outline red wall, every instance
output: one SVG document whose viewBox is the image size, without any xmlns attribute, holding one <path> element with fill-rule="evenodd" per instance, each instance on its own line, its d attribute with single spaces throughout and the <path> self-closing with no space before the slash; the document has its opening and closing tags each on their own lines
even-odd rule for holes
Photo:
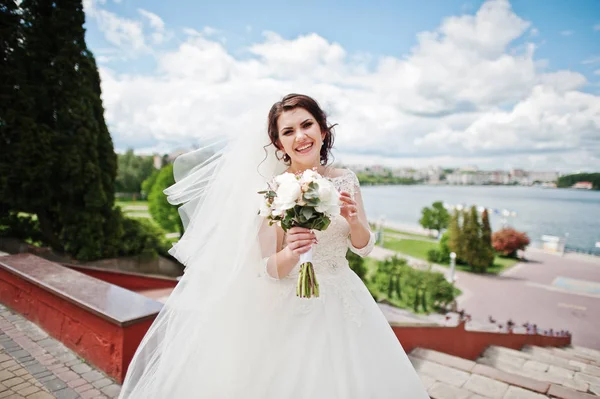
<svg viewBox="0 0 600 399">
<path fill-rule="evenodd" d="M 137 347 L 154 319 L 150 319 L 130 326 L 123 327 L 110 322 L 51 293 L 0 268 L 0 302 L 20 313 L 25 317 L 42 328 L 50 335 L 60 341 L 95 366 L 114 378 L 120 383 L 123 381 L 127 368 Z"/>
<path fill-rule="evenodd" d="M 483 353 L 488 346 L 495 345 L 519 350 L 525 345 L 548 346 L 560 347 L 570 345 L 572 337 L 553 337 L 547 336 L 477 331 L 464 330 L 464 322 L 455 327 L 416 327 L 392 326 L 393 330 L 407 353 L 418 347 L 435 350 L 466 359 L 475 360 Z"/>
</svg>

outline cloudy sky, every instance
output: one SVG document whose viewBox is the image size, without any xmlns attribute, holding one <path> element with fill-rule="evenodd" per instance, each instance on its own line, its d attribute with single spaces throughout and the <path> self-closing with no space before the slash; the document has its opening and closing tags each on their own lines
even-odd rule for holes
<svg viewBox="0 0 600 399">
<path fill-rule="evenodd" d="M 382 164 L 392 166 L 459 166 L 476 165 L 483 169 L 522 167 L 535 170 L 600 171 L 600 1 L 462 0 L 394 0 L 360 1 L 352 0 L 284 2 L 279 0 L 162 1 L 156 0 L 85 0 L 87 42 L 99 62 L 107 121 L 118 151 L 133 147 L 137 152 L 162 153 L 195 144 L 205 135 L 236 135 L 265 130 L 269 106 L 291 91 L 313 95 L 329 113 L 331 122 L 338 123 L 335 159 L 348 164 Z"/>
</svg>

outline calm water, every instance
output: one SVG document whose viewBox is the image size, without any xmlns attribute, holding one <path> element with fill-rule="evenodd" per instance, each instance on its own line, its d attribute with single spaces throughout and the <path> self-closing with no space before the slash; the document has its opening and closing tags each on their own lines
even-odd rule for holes
<svg viewBox="0 0 600 399">
<path fill-rule="evenodd" d="M 539 241 L 543 234 L 562 236 L 568 233 L 567 246 L 600 254 L 600 248 L 595 248 L 595 243 L 600 241 L 600 191 L 559 189 L 547 189 L 534 187 L 504 186 L 418 186 L 366 186 L 361 188 L 367 213 L 370 219 L 377 219 L 384 216 L 387 221 L 402 224 L 418 225 L 421 209 L 437 200 L 452 204 L 474 205 L 497 209 L 506 209 L 517 212 L 517 216 L 507 218 L 508 223 L 517 229 L 526 232 L 532 241 Z M 493 231 L 501 227 L 501 215 L 491 215 L 490 219 Z"/>
</svg>

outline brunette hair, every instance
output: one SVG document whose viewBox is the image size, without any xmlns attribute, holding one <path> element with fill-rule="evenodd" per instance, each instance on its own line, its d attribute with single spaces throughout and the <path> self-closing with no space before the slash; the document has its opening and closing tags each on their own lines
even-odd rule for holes
<svg viewBox="0 0 600 399">
<path fill-rule="evenodd" d="M 330 125 L 328 124 L 326 115 L 317 102 L 311 97 L 304 95 L 291 93 L 285 96 L 281 101 L 277 102 L 272 106 L 268 116 L 268 133 L 272 144 L 279 150 L 281 150 L 277 143 L 279 138 L 278 123 L 278 119 L 282 113 L 298 108 L 303 108 L 313 116 L 319 125 L 322 132 L 326 132 L 323 140 L 323 144 L 320 150 L 320 162 L 323 166 L 327 164 L 331 155 L 331 150 L 334 143 L 334 134 L 333 129 L 337 124 Z M 289 155 L 285 154 L 280 158 L 289 165 L 290 159 Z"/>
</svg>

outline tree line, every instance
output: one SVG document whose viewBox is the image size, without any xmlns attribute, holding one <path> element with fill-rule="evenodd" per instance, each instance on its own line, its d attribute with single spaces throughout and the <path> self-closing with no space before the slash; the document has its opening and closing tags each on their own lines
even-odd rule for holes
<svg viewBox="0 0 600 399">
<path fill-rule="evenodd" d="M 568 188 L 579 182 L 587 181 L 592 183 L 592 189 L 596 190 L 600 190 L 600 173 L 581 173 L 577 174 L 566 175 L 558 178 L 557 187 L 562 188 Z"/>
</svg>

